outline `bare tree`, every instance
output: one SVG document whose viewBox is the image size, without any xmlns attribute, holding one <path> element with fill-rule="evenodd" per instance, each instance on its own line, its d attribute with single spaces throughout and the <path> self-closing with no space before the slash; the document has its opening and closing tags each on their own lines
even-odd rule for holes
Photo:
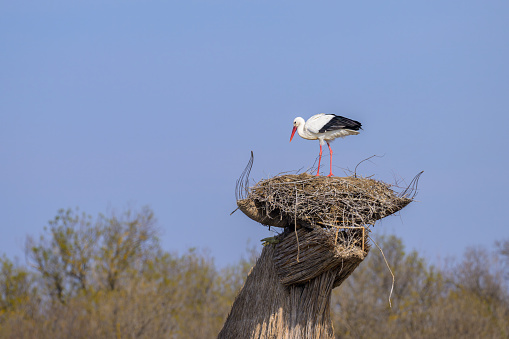
<svg viewBox="0 0 509 339">
<path fill-rule="evenodd" d="M 53 220 L 44 229 L 47 235 L 41 235 L 38 241 L 29 236 L 25 247 L 28 259 L 32 266 L 39 271 L 44 282 L 51 295 L 61 302 L 65 302 L 67 297 L 76 293 L 80 290 L 86 292 L 88 287 L 88 280 L 93 259 L 95 254 L 98 237 L 98 229 L 92 225 L 91 216 L 70 209 L 66 210 L 61 209 Z"/>
<path fill-rule="evenodd" d="M 110 216 L 100 215 L 98 223 L 98 228 L 100 236 L 100 244 L 96 259 L 96 268 L 101 282 L 111 290 L 118 289 L 122 278 L 129 276 L 130 273 L 141 269 L 144 261 L 154 256 L 158 248 L 157 229 L 155 226 L 156 221 L 152 210 L 145 206 L 141 211 L 135 212 L 130 209 L 118 216 L 114 214 Z"/>
</svg>

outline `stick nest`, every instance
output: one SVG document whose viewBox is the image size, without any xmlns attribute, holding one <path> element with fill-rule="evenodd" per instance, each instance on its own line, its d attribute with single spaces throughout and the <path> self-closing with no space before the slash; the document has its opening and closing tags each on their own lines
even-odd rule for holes
<svg viewBox="0 0 509 339">
<path fill-rule="evenodd" d="M 399 195 L 392 190 L 390 185 L 380 181 L 368 178 L 351 177 L 316 177 L 306 173 L 291 175 L 283 175 L 260 181 L 252 187 L 245 190 L 245 197 L 236 201 L 242 211 L 251 218 L 267 226 L 288 227 L 297 225 L 307 227 L 327 227 L 364 226 L 373 225 L 378 220 L 400 210 L 411 202 L 413 190 L 406 190 Z"/>
</svg>

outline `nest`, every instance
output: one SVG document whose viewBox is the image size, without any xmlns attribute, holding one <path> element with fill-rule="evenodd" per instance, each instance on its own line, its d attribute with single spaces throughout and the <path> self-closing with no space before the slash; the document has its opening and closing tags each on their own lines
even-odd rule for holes
<svg viewBox="0 0 509 339">
<path fill-rule="evenodd" d="M 399 195 L 391 189 L 391 185 L 374 179 L 355 177 L 318 177 L 305 173 L 293 175 L 283 175 L 260 181 L 254 186 L 247 190 L 245 196 L 237 201 L 240 210 L 253 219 L 267 226 L 288 227 L 297 225 L 310 228 L 317 227 L 345 227 L 374 225 L 376 221 L 400 210 L 412 201 L 414 190 L 406 190 L 404 195 Z"/>
</svg>

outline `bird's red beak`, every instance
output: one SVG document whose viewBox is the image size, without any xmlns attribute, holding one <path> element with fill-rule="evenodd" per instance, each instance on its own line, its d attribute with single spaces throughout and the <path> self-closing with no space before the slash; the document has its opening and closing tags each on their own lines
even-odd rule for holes
<svg viewBox="0 0 509 339">
<path fill-rule="evenodd" d="M 296 125 L 295 127 L 294 125 L 291 136 L 290 141 L 291 142 L 294 136 L 297 129 Z"/>
</svg>

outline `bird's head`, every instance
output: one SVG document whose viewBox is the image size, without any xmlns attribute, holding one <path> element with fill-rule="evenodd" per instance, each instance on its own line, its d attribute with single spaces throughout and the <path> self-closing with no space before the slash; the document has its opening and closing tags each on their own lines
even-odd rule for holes
<svg viewBox="0 0 509 339">
<path fill-rule="evenodd" d="M 303 119 L 299 117 L 298 117 L 294 119 L 293 124 L 293 128 L 291 136 L 290 141 L 291 142 L 298 127 L 303 121 Z"/>
</svg>

